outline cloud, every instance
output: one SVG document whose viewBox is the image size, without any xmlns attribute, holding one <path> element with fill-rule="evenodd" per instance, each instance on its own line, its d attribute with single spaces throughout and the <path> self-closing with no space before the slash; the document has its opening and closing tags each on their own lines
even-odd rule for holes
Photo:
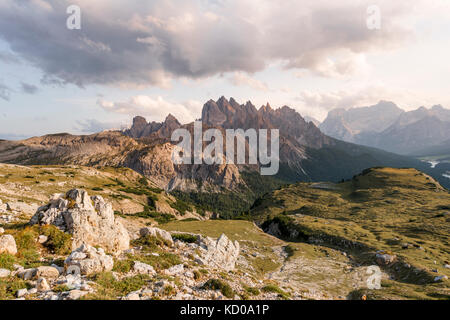
<svg viewBox="0 0 450 320">
<path fill-rule="evenodd" d="M 39 89 L 37 86 L 23 82 L 21 82 L 21 88 L 24 93 L 32 95 L 37 93 Z"/>
<path fill-rule="evenodd" d="M 12 51 L 44 72 L 44 82 L 50 79 L 81 86 L 96 84 L 168 87 L 172 79 L 187 78 L 196 79 L 205 78 L 230 72 L 249 73 L 264 70 L 267 65 L 275 61 L 282 61 L 285 67 L 311 71 L 321 76 L 331 76 L 351 74 L 364 66 L 366 52 L 389 50 L 402 44 L 411 34 L 408 26 L 400 23 L 402 18 L 411 14 L 413 10 L 409 4 L 383 0 L 378 1 L 384 17 L 381 30 L 371 31 L 366 26 L 366 8 L 373 3 L 368 0 L 357 1 L 347 0 L 337 1 L 309 0 L 305 1 L 239 0 L 218 1 L 192 0 L 177 1 L 157 0 L 146 2 L 139 0 L 129 0 L 125 7 L 123 1 L 89 0 L 3 0 L 0 4 L 0 37 L 6 41 Z M 74 3 L 82 8 L 82 30 L 68 30 L 66 26 L 66 8 Z M 261 88 L 260 83 L 251 85 Z"/>
<path fill-rule="evenodd" d="M 8 101 L 10 100 L 10 97 L 11 89 L 5 85 L 1 83 L 0 84 L 0 99 L 2 99 Z"/>
<path fill-rule="evenodd" d="M 264 91 L 266 92 L 269 91 L 267 84 L 259 80 L 255 79 L 244 73 L 240 72 L 235 72 L 231 78 L 230 77 L 230 81 L 233 85 L 238 86 L 248 86 L 255 90 Z"/>
<path fill-rule="evenodd" d="M 78 120 L 75 129 L 83 133 L 95 133 L 107 130 L 114 129 L 121 129 L 125 127 L 126 127 L 126 125 L 122 123 L 116 122 L 102 122 L 95 119 L 87 119 L 85 120 Z"/>
<path fill-rule="evenodd" d="M 0 53 L 0 62 L 6 63 L 9 64 L 18 64 L 20 63 L 20 59 L 13 54 L 9 52 L 3 52 L 5 51 L 1 52 Z"/>
<path fill-rule="evenodd" d="M 113 102 L 102 99 L 97 100 L 97 104 L 105 110 L 109 112 L 134 116 L 138 115 L 145 116 L 154 121 L 163 121 L 169 113 L 175 116 L 181 123 L 186 123 L 194 121 L 201 113 L 202 103 L 195 101 L 189 101 L 183 104 L 168 102 L 161 97 L 153 98 L 149 96 L 139 95 L 122 102 Z"/>
<path fill-rule="evenodd" d="M 302 106 L 298 106 L 298 110 L 302 110 L 303 113 L 313 116 L 319 119 L 324 119 L 329 111 L 336 108 L 344 108 L 344 109 L 374 105 L 382 100 L 395 102 L 401 109 L 410 110 L 426 105 L 430 106 L 435 104 L 435 101 L 423 99 L 423 95 L 419 92 L 413 90 L 402 88 L 391 88 L 382 83 L 373 83 L 373 84 L 358 86 L 353 85 L 344 89 L 329 91 L 319 91 L 305 90 L 301 91 L 297 98 L 300 102 Z"/>
</svg>

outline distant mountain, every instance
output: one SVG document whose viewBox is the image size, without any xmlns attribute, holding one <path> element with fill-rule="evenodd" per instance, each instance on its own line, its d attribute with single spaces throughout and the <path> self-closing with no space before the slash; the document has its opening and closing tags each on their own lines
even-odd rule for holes
<svg viewBox="0 0 450 320">
<path fill-rule="evenodd" d="M 406 155 L 419 153 L 425 149 L 434 146 L 438 146 L 446 141 L 450 135 L 450 110 L 445 109 L 441 106 L 435 106 L 430 109 L 422 107 L 413 111 L 405 112 L 392 103 L 383 101 L 373 107 L 355 108 L 347 110 L 341 109 L 337 109 L 330 111 L 327 118 L 319 127 L 326 134 L 341 140 L 383 149 L 388 151 Z"/>
<path fill-rule="evenodd" d="M 321 122 L 313 117 L 308 116 L 304 116 L 305 121 L 310 122 L 312 122 L 316 127 L 320 127 L 319 126 Z"/>
<path fill-rule="evenodd" d="M 347 110 L 343 109 L 335 109 L 330 111 L 326 119 L 321 123 L 319 127 L 321 131 L 330 136 L 345 141 L 358 143 L 359 141 L 358 135 L 369 132 L 374 133 L 379 133 L 391 126 L 404 111 L 397 107 L 393 102 L 381 101 L 378 104 L 370 107 L 355 108 Z"/>
</svg>

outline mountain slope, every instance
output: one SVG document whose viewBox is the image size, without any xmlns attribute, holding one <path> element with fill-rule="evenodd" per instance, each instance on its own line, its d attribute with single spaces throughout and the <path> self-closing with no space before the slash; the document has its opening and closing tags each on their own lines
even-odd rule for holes
<svg viewBox="0 0 450 320">
<path fill-rule="evenodd" d="M 259 199 L 252 208 L 250 215 L 266 231 L 284 239 L 317 244 L 327 247 L 344 249 L 354 257 L 355 263 L 364 265 L 379 264 L 381 268 L 391 276 L 390 285 L 380 290 L 364 292 L 372 296 L 385 298 L 393 293 L 408 296 L 418 295 L 424 292 L 439 292 L 449 294 L 449 285 L 437 286 L 433 278 L 440 274 L 450 276 L 450 271 L 445 266 L 448 262 L 450 255 L 448 244 L 450 240 L 449 217 L 450 193 L 439 185 L 434 179 L 414 169 L 375 168 L 366 171 L 349 181 L 337 184 L 331 183 L 300 183 L 281 188 Z M 392 263 L 384 264 L 376 261 L 376 252 L 380 250 L 394 258 Z M 407 293 L 401 290 L 412 290 Z"/>
</svg>

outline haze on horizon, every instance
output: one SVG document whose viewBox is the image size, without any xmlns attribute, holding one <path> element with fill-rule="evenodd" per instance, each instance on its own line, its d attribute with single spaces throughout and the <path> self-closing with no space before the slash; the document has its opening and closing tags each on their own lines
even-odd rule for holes
<svg viewBox="0 0 450 320">
<path fill-rule="evenodd" d="M 258 107 L 268 102 L 275 108 L 287 105 L 304 115 L 323 120 L 330 109 L 373 105 L 382 100 L 393 101 L 402 109 L 408 110 L 440 104 L 450 109 L 449 85 L 450 65 L 447 60 L 450 55 L 450 4 L 446 0 L 390 1 L 320 1 L 218 0 L 152 1 L 147 3 L 137 0 L 122 1 L 54 0 L 0 0 L 0 139 L 16 139 L 56 132 L 89 133 L 130 124 L 133 116 L 141 115 L 150 120 L 161 121 L 170 112 L 182 122 L 189 122 L 199 117 L 204 102 L 221 97 L 234 97 L 240 104 L 250 100 Z M 66 26 L 66 8 L 73 3 L 81 8 L 82 30 L 69 30 Z M 381 14 L 381 30 L 370 30 L 367 26 L 367 7 L 377 4 Z"/>
</svg>

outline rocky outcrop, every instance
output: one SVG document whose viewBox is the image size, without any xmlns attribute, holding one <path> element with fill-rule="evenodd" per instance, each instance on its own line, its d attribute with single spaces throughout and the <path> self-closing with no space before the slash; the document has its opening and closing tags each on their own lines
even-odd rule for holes
<svg viewBox="0 0 450 320">
<path fill-rule="evenodd" d="M 152 227 L 147 227 L 140 229 L 140 235 L 143 237 L 147 236 L 154 237 L 158 238 L 164 241 L 166 244 L 173 245 L 173 241 L 172 237 L 170 233 L 164 230 L 158 228 Z"/>
<path fill-rule="evenodd" d="M 65 195 L 60 194 L 54 195 L 47 206 L 40 207 L 30 221 L 31 224 L 50 225 L 55 225 L 63 231 L 70 233 L 73 237 L 72 248 L 75 249 L 79 247 L 83 244 L 94 246 L 99 246 L 110 252 L 115 253 L 129 248 L 129 243 L 130 239 L 127 231 L 121 223 L 115 220 L 114 213 L 111 204 L 104 201 L 104 199 L 100 196 L 89 197 L 86 191 L 75 189 L 70 191 Z"/>
<path fill-rule="evenodd" d="M 125 135 L 135 138 L 170 138 L 173 131 L 181 127 L 181 125 L 177 119 L 173 115 L 169 114 L 163 123 L 155 122 L 147 122 L 146 119 L 140 116 L 136 116 L 133 120 L 132 128 L 124 131 Z"/>
<path fill-rule="evenodd" d="M 89 245 L 82 245 L 77 249 L 71 253 L 71 254 L 65 261 L 65 268 L 68 273 L 73 273 L 77 274 L 78 270 L 82 275 L 88 275 L 100 272 L 107 271 L 111 271 L 114 265 L 114 261 L 112 257 L 106 254 L 102 248 L 97 249 Z"/>
<path fill-rule="evenodd" d="M 224 233 L 216 240 L 209 237 L 201 238 L 199 242 L 200 246 L 201 255 L 196 260 L 198 263 L 207 265 L 215 268 L 222 269 L 229 271 L 234 269 L 236 261 L 239 256 L 240 252 L 240 246 L 238 241 L 230 241 Z"/>
<path fill-rule="evenodd" d="M 393 254 L 389 254 L 384 252 L 378 252 L 376 255 L 376 260 L 379 265 L 388 265 L 393 263 L 397 260 L 397 256 Z"/>
<path fill-rule="evenodd" d="M 6 253 L 14 255 L 17 254 L 17 248 L 15 240 L 13 236 L 11 235 L 2 235 L 4 236 L 0 236 L 0 254 L 2 253 Z"/>
</svg>

